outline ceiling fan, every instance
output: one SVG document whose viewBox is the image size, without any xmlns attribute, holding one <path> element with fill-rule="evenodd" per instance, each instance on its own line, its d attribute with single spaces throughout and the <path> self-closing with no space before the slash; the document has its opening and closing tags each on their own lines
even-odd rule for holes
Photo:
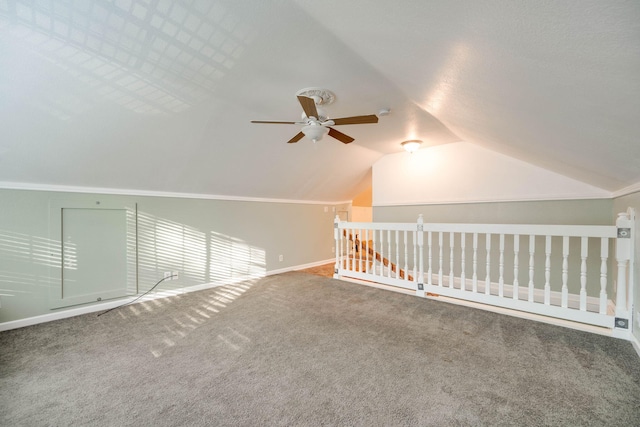
<svg viewBox="0 0 640 427">
<path fill-rule="evenodd" d="M 340 125 L 359 124 L 377 123 L 379 118 L 375 115 L 368 115 L 329 119 L 320 106 L 332 103 L 335 99 L 335 95 L 331 92 L 327 90 L 318 88 L 306 88 L 297 92 L 297 97 L 303 110 L 301 121 L 251 121 L 251 123 L 282 124 L 295 124 L 304 126 L 301 131 L 288 141 L 288 143 L 295 143 L 306 136 L 314 142 L 321 140 L 323 136 L 327 134 L 332 137 L 346 144 L 353 142 L 353 138 L 331 127 Z"/>
</svg>

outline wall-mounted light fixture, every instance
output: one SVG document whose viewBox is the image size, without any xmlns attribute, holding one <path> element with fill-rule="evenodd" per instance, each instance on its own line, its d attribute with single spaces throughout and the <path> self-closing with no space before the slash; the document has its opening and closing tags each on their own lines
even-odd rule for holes
<svg viewBox="0 0 640 427">
<path fill-rule="evenodd" d="M 401 143 L 401 144 L 404 149 L 410 153 L 412 153 L 418 150 L 419 149 L 422 142 L 421 140 L 408 140 Z"/>
</svg>

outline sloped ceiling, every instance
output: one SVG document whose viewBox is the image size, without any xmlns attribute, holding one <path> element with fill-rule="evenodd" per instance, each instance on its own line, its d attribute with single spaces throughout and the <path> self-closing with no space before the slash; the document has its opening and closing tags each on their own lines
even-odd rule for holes
<svg viewBox="0 0 640 427">
<path fill-rule="evenodd" d="M 401 140 L 419 138 L 428 146 L 466 140 L 613 192 L 640 182 L 640 4 L 636 1 L 416 1 L 198 0 L 8 1 L 0 2 L 0 183 L 9 184 L 66 186 L 275 199 L 338 201 L 350 200 L 368 186 L 370 166 L 382 156 L 400 151 Z M 294 94 L 305 87 L 324 87 L 336 93 L 336 101 L 326 108 L 331 118 L 374 113 L 387 106 L 392 112 L 374 125 L 342 126 L 338 129 L 357 140 L 348 146 L 328 137 L 316 143 L 304 139 L 296 144 L 284 143 L 300 130 L 296 125 L 250 125 L 250 120 L 297 120 L 302 112 Z"/>
</svg>

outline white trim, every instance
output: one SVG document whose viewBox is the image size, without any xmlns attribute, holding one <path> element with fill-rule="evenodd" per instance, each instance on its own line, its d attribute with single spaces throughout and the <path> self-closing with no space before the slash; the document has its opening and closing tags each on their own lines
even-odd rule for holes
<svg viewBox="0 0 640 427">
<path fill-rule="evenodd" d="M 343 281 L 358 284 L 364 285 L 370 287 L 376 288 L 403 294 L 415 296 L 417 291 L 411 289 L 392 286 L 366 280 L 363 280 L 355 278 L 342 276 L 338 274 L 334 274 L 333 278 Z"/>
<path fill-rule="evenodd" d="M 145 190 L 90 187 L 26 183 L 6 182 L 0 181 L 0 189 L 58 192 L 98 194 L 104 194 L 130 196 L 157 197 L 198 199 L 253 202 L 276 203 L 307 204 L 320 204 L 329 205 L 346 204 L 351 203 L 351 200 L 341 201 L 328 201 L 285 199 L 235 196 L 194 193 L 186 193 Z"/>
<path fill-rule="evenodd" d="M 292 267 L 288 267 L 280 269 L 268 271 L 267 275 L 272 275 L 284 273 L 292 271 L 297 271 L 301 270 L 331 263 L 331 264 L 335 264 L 335 257 L 330 259 L 324 260 L 311 263 L 303 264 Z"/>
<path fill-rule="evenodd" d="M 634 349 L 640 358 L 640 341 L 632 334 L 630 334 L 630 336 L 628 339 L 631 343 Z"/>
<path fill-rule="evenodd" d="M 179 198 L 236 201 L 305 204 L 348 204 L 353 200 L 335 201 L 327 201 L 271 198 L 250 197 L 193 193 L 172 192 L 149 190 L 125 189 L 74 186 L 0 181 L 0 189 L 78 193 L 101 194 L 132 196 Z M 430 205 L 491 203 L 502 202 L 547 201 L 564 200 L 610 199 L 640 192 L 640 182 L 612 192 L 606 196 L 600 195 L 580 195 L 573 194 L 569 195 L 541 196 L 526 198 L 482 199 L 471 199 L 467 200 L 461 199 L 426 201 L 410 201 L 387 203 L 372 203 L 372 207 L 413 206 Z"/>
<path fill-rule="evenodd" d="M 631 194 L 638 192 L 640 192 L 640 182 L 639 182 L 623 188 L 612 192 L 612 198 L 616 198 Z"/>
<path fill-rule="evenodd" d="M 573 321 L 550 317 L 533 313 L 516 310 L 464 300 L 448 297 L 442 295 L 436 296 L 428 295 L 424 298 L 432 300 L 468 307 L 524 319 L 531 320 L 553 325 L 566 327 L 572 329 L 599 334 L 600 335 L 613 336 L 612 329 L 595 326 Z M 354 283 L 385 290 L 415 296 L 417 291 L 415 291 L 377 283 L 334 275 L 334 278 L 342 281 Z M 636 350 L 640 357 L 640 344 L 639 342 Z"/>
<path fill-rule="evenodd" d="M 335 265 L 335 257 L 329 259 L 321 261 L 305 264 L 296 266 L 293 270 L 293 271 L 297 271 L 324 265 L 329 264 Z M 291 271 L 290 269 L 286 269 L 287 271 Z M 273 271 L 277 271 L 279 270 L 275 270 Z M 278 273 L 273 273 L 276 274 Z"/>
<path fill-rule="evenodd" d="M 408 201 L 388 203 L 379 203 L 373 202 L 371 207 L 384 207 L 407 206 L 439 205 L 460 204 L 500 203 L 527 202 L 555 201 L 562 200 L 596 200 L 601 199 L 608 200 L 614 198 L 613 193 L 609 193 L 607 196 L 599 195 L 562 195 L 550 197 L 544 197 L 542 196 L 536 197 L 493 199 L 455 199 L 445 200 L 423 201 Z"/>
<path fill-rule="evenodd" d="M 568 295 L 568 305 L 569 309 L 561 308 L 561 293 L 557 291 L 551 291 L 550 304 L 542 304 L 545 298 L 543 289 L 534 288 L 534 301 L 527 300 L 528 287 L 522 285 L 519 289 L 519 299 L 513 299 L 513 286 L 509 284 L 503 284 L 504 297 L 498 296 L 499 284 L 495 282 L 491 282 L 489 294 L 485 294 L 485 285 L 483 281 L 477 283 L 478 288 L 477 292 L 470 291 L 473 285 L 472 279 L 466 279 L 465 290 L 461 290 L 460 280 L 457 276 L 453 287 L 438 285 L 438 274 L 433 273 L 430 286 L 426 273 L 423 280 L 424 292 L 436 296 L 462 300 L 482 304 L 478 307 L 490 306 L 499 307 L 509 310 L 520 311 L 570 321 L 580 322 L 594 326 L 614 329 L 614 321 L 613 308 L 609 310 L 608 314 L 601 314 L 597 311 L 600 303 L 599 297 L 587 296 L 587 311 L 578 310 L 579 300 L 577 295 L 572 294 Z M 342 278 L 346 277 L 383 284 L 390 286 L 409 289 L 414 295 L 417 291 L 417 282 L 384 275 L 378 268 L 378 273 L 359 272 L 347 269 L 339 269 L 336 276 Z M 628 331 L 617 331 L 615 337 L 626 338 Z M 611 300 L 607 306 L 611 307 Z"/>
<path fill-rule="evenodd" d="M 439 296 L 426 296 L 427 299 L 438 300 L 449 303 L 459 305 L 470 307 L 492 312 L 511 316 L 553 325 L 566 327 L 572 329 L 609 336 L 613 336 L 613 332 L 611 328 L 601 327 L 574 321 L 551 317 L 534 313 L 522 311 L 470 301 L 447 297 L 441 295 Z"/>
<path fill-rule="evenodd" d="M 0 323 L 0 332 L 48 322 L 96 312 L 105 311 L 123 305 L 132 303 L 140 295 L 135 295 L 129 297 L 96 304 L 88 305 L 67 309 L 60 309 L 50 313 L 17 320 Z M 287 272 L 300 270 L 308 268 L 335 262 L 335 258 L 331 259 L 269 271 L 262 275 L 246 276 L 228 280 L 223 282 L 214 282 L 197 285 L 171 290 L 155 292 L 139 299 L 135 304 L 162 298 L 194 292 L 238 283 Z"/>
<path fill-rule="evenodd" d="M 458 233 L 462 232 L 484 234 L 484 233 L 497 234 L 542 235 L 580 237 L 584 236 L 602 238 L 614 238 L 618 235 L 616 225 L 557 225 L 535 224 L 480 224 L 450 223 L 424 223 L 423 232 L 451 232 Z M 337 224 L 340 230 L 374 230 L 415 231 L 418 223 L 384 223 L 380 222 L 366 223 L 359 223 L 342 221 Z"/>
</svg>

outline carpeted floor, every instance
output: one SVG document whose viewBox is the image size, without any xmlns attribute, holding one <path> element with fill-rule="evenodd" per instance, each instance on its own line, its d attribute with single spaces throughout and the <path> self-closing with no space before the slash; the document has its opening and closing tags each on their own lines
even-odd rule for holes
<svg viewBox="0 0 640 427">
<path fill-rule="evenodd" d="M 276 425 L 437 426 L 498 425 L 529 426 L 640 426 L 640 360 L 629 342 L 330 279 L 301 272 L 292 272 L 234 285 L 133 305 L 97 317 L 93 314 L 0 333 L 0 426 L 58 426 L 75 425 L 106 426 L 261 426 Z"/>
</svg>

